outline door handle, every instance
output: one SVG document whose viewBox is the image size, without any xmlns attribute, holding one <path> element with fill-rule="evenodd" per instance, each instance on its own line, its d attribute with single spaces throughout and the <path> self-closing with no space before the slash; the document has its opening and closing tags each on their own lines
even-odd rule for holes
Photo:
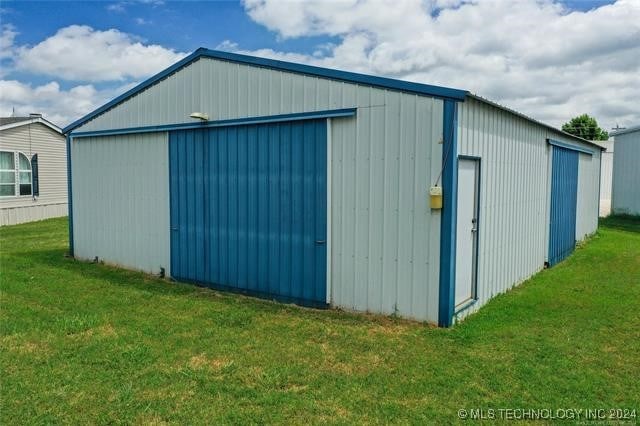
<svg viewBox="0 0 640 426">
<path fill-rule="evenodd" d="M 326 243 L 326 240 L 316 240 L 315 243 L 317 245 L 322 245 Z"/>
</svg>

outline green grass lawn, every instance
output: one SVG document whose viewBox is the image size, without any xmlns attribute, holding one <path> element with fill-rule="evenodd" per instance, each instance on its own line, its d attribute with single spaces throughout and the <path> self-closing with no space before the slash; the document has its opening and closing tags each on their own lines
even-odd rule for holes
<svg viewBox="0 0 640 426">
<path fill-rule="evenodd" d="M 305 309 L 168 282 L 140 274 L 66 258 L 67 219 L 58 219 L 0 229 L 1 424 L 32 423 L 352 423 L 448 423 L 457 421 L 457 409 L 486 408 L 615 408 L 640 409 L 640 221 L 628 218 L 607 219 L 596 235 L 564 262 L 490 302 L 485 308 L 450 330 L 390 318 Z"/>
</svg>

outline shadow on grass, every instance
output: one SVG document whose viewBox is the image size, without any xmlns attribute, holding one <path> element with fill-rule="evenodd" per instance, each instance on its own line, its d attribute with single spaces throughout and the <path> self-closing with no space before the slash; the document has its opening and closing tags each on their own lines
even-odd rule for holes
<svg viewBox="0 0 640 426">
<path fill-rule="evenodd" d="M 76 282 L 81 280 L 102 280 L 116 285 L 142 289 L 160 294 L 182 294 L 197 291 L 198 287 L 192 288 L 158 278 L 152 275 L 137 271 L 133 271 L 119 266 L 76 259 L 68 257 L 68 251 L 64 249 L 47 249 L 43 250 L 18 251 L 7 254 L 17 260 L 23 258 L 27 259 L 32 263 L 65 271 L 74 275 L 77 279 L 72 276 L 68 278 L 68 282 Z"/>
<path fill-rule="evenodd" d="M 631 232 L 640 233 L 640 216 L 628 215 L 612 215 L 607 217 L 599 219 L 599 226 L 614 229 L 626 231 Z"/>
<path fill-rule="evenodd" d="M 101 281 L 118 287 L 134 289 L 158 296 L 166 296 L 179 295 L 197 299 L 223 301 L 231 306 L 242 306 L 248 309 L 254 309 L 258 312 L 273 314 L 288 313 L 295 313 L 347 323 L 385 323 L 404 323 L 428 326 L 428 324 L 382 315 L 349 312 L 336 309 L 317 309 L 279 302 L 264 298 L 255 297 L 241 293 L 233 293 L 210 288 L 203 284 L 189 283 L 165 279 L 143 272 L 130 270 L 120 266 L 70 258 L 66 249 L 47 249 L 39 250 L 12 252 L 7 254 L 19 262 L 19 259 L 27 259 L 33 264 L 64 271 L 72 276 L 64 278 L 71 283 L 82 283 L 88 281 Z"/>
</svg>

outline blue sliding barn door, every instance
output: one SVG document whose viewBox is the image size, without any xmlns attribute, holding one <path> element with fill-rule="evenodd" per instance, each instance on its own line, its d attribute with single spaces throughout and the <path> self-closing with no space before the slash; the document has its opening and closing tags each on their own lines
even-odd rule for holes
<svg viewBox="0 0 640 426">
<path fill-rule="evenodd" d="M 579 152 L 553 145 L 552 161 L 551 199 L 550 220 L 549 263 L 550 267 L 561 261 L 573 252 L 575 245 L 576 233 L 577 195 Z"/>
<path fill-rule="evenodd" d="M 171 274 L 175 279 L 199 283 L 212 287 L 303 304 L 321 306 L 326 304 L 327 170 L 326 119 L 177 131 L 170 132 Z"/>
</svg>

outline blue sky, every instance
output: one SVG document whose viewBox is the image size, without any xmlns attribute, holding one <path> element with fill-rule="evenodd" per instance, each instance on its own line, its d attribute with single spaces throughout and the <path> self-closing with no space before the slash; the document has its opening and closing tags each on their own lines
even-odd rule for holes
<svg viewBox="0 0 640 426">
<path fill-rule="evenodd" d="M 99 29 L 117 28 L 121 31 L 136 34 L 150 42 L 157 43 L 182 51 L 190 51 L 202 46 L 208 47 L 215 46 L 227 39 L 233 39 L 248 49 L 270 47 L 302 52 L 306 51 L 316 44 L 327 41 L 331 37 L 312 37 L 299 40 L 277 40 L 275 34 L 250 19 L 239 1 L 215 1 L 153 2 L 149 3 L 137 2 L 73 1 L 11 1 L 3 3 L 4 13 L 2 18 L 20 28 L 18 39 L 21 43 L 34 44 L 56 32 L 59 28 L 74 24 L 84 24 Z M 147 23 L 140 23 L 138 19 L 142 19 Z"/>
<path fill-rule="evenodd" d="M 136 2 L 76 1 L 2 1 L 2 22 L 14 25 L 19 33 L 16 37 L 16 44 L 36 44 L 54 34 L 58 29 L 75 24 L 88 25 L 99 30 L 115 29 L 138 36 L 142 41 L 161 45 L 183 52 L 189 52 L 201 47 L 213 48 L 226 40 L 233 40 L 246 49 L 270 48 L 302 53 L 312 51 L 314 46 L 331 41 L 334 37 L 324 36 L 305 37 L 300 39 L 283 39 L 250 19 L 239 1 Z M 32 75 L 22 72 L 13 74 L 18 78 L 26 78 L 35 83 L 40 83 L 48 79 L 44 76 Z M 64 81 L 61 85 L 66 88 L 74 82 Z"/>
<path fill-rule="evenodd" d="M 123 1 L 3 1 L 0 13 L 3 35 L 1 62 L 0 115 L 14 107 L 21 112 L 38 108 L 64 124 L 88 111 L 201 46 L 224 49 L 471 90 L 557 126 L 572 115 L 587 111 L 608 125 L 640 119 L 624 89 L 638 84 L 639 61 L 633 44 L 640 45 L 640 37 L 634 35 L 640 20 L 639 0 L 503 0 L 490 6 L 488 0 L 476 3 L 460 0 L 407 0 L 395 2 L 386 0 L 285 2 L 276 0 L 206 1 L 127 0 Z M 604 92 L 609 96 L 620 91 L 622 99 L 603 106 Z M 602 95 L 594 85 L 584 83 L 591 76 L 602 79 Z M 577 81 L 588 94 L 575 94 Z M 542 92 L 538 82 L 548 82 Z M 77 72 L 78 67 L 85 67 L 87 72 Z"/>
</svg>

